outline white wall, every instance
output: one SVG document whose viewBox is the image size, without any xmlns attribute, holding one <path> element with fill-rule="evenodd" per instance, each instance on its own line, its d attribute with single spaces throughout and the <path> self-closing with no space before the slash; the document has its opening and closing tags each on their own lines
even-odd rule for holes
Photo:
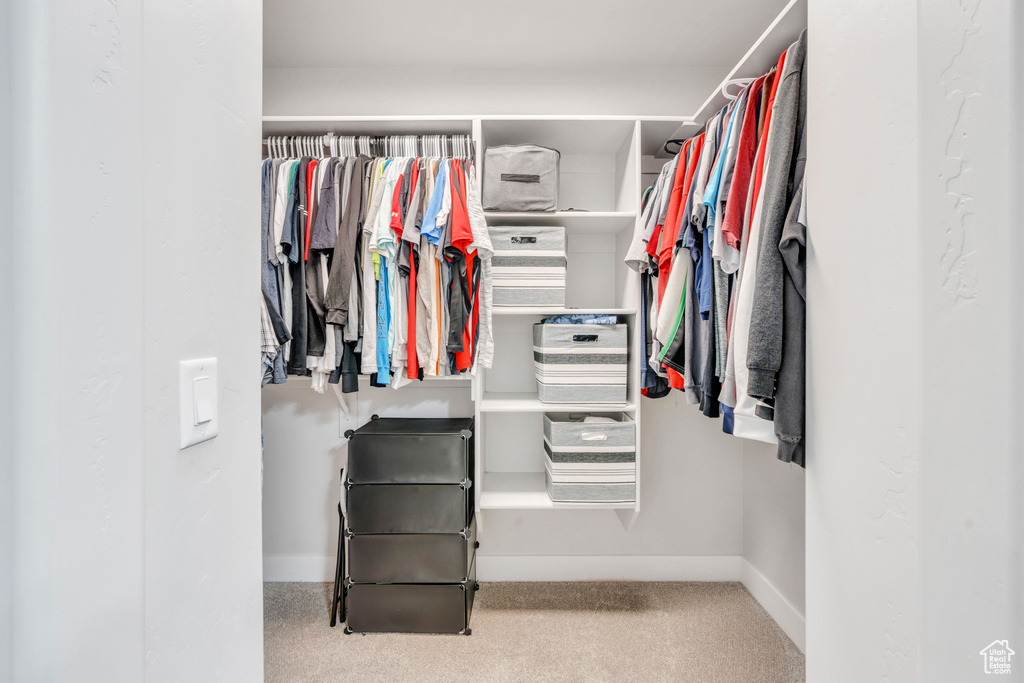
<svg viewBox="0 0 1024 683">
<path fill-rule="evenodd" d="M 389 388 L 372 388 L 362 379 L 360 392 L 345 395 L 354 417 L 343 420 L 337 400 L 331 389 L 324 396 L 311 390 L 309 379 L 293 377 L 284 385 L 268 385 L 263 391 L 264 486 L 263 507 L 263 547 L 266 581 L 285 581 L 334 580 L 338 533 L 339 472 L 346 462 L 347 442 L 341 435 L 345 430 L 359 428 L 375 413 L 385 417 L 472 417 L 473 407 L 466 381 L 439 380 L 394 390 Z"/>
<path fill-rule="evenodd" d="M 923 317 L 921 360 L 924 385 L 920 480 L 921 633 L 920 640 L 921 680 L 969 680 L 980 675 L 980 650 L 996 639 L 1010 638 L 1011 647 L 1022 653 L 1024 620 L 1019 601 L 1024 581 L 1020 571 L 1018 506 L 1022 498 L 1018 466 L 1022 453 L 1016 425 L 1022 417 L 1021 388 L 1010 370 L 1022 355 L 1020 329 L 1010 330 L 1013 313 L 1020 310 L 1019 250 L 1021 224 L 1016 220 L 1021 190 L 1014 138 L 1021 125 L 1020 109 L 1013 106 L 1018 49 L 1024 37 L 1014 19 L 1022 10 L 1014 0 L 975 0 L 968 2 L 923 3 L 919 16 L 918 57 L 920 116 L 920 271 Z M 1014 667 L 1019 678 L 1024 665 L 1019 660 Z"/>
<path fill-rule="evenodd" d="M 260 452 L 260 358 L 257 313 L 259 309 L 259 223 L 261 70 L 261 8 L 259 3 L 146 3 L 143 8 L 145 84 L 143 104 L 145 305 L 142 343 L 145 349 L 145 638 L 147 680 L 260 680 L 262 676 L 262 610 Z M 178 450 L 177 361 L 208 356 L 219 358 L 220 436 L 182 452 Z"/>
<path fill-rule="evenodd" d="M 808 205 L 807 568 L 807 674 L 811 682 L 915 681 L 920 623 L 918 477 L 921 452 L 921 329 L 917 207 L 918 179 L 916 44 L 917 14 L 914 2 L 814 0 L 809 5 Z"/>
<path fill-rule="evenodd" d="M 780 462 L 777 458 L 776 447 L 748 440 L 743 447 L 743 535 L 744 583 L 800 648 L 805 649 L 805 470 L 797 465 Z"/>
<path fill-rule="evenodd" d="M 714 565 L 674 563 L 658 568 L 656 560 L 606 568 L 605 578 L 627 577 L 614 572 L 635 572 L 638 578 L 660 571 L 688 572 L 714 566 L 729 574 L 721 577 L 738 580 L 742 547 L 742 466 L 740 442 L 721 434 L 720 421 L 708 421 L 676 395 L 657 401 L 645 400 L 643 425 L 644 463 L 642 468 L 643 510 L 629 533 L 612 511 L 484 511 L 479 557 L 531 558 L 508 566 L 533 566 L 517 577 L 508 575 L 500 561 L 480 560 L 481 580 L 538 578 L 543 571 L 557 571 L 557 564 L 544 559 L 578 556 L 710 557 Z M 283 385 L 264 388 L 264 549 L 267 580 L 332 580 L 337 542 L 338 471 L 345 459 L 345 441 L 339 437 L 339 412 L 333 395 L 316 395 L 305 380 L 296 378 Z M 394 390 L 362 387 L 358 401 L 359 419 L 350 424 L 356 428 L 375 412 L 387 416 L 472 416 L 469 388 L 447 389 L 432 385 Z"/>
<path fill-rule="evenodd" d="M 401 68 L 269 68 L 264 70 L 264 115 L 379 115 L 408 114 L 422 115 L 485 114 L 644 115 L 685 116 L 693 113 L 727 73 L 729 68 L 703 67 L 684 70 L 654 67 L 634 68 L 570 69 L 563 68 L 497 69 L 419 67 L 412 65 Z"/>
<path fill-rule="evenodd" d="M 11 581 L 13 536 L 12 437 L 12 388 L 10 380 L 0 383 L 0 680 L 9 680 L 12 674 L 11 627 Z M 0 242 L 12 244 L 12 215 L 11 192 L 13 161 L 10 154 L 12 141 L 11 56 L 10 3 L 3 3 L 0 7 L 0 46 L 4 46 L 0 51 L 0 161 Z M 12 273 L 8 267 L 0 270 L 0 320 L 13 320 Z M 11 335 L 4 334 L 0 336 L 0 375 L 10 379 L 13 369 L 13 346 Z"/>
<path fill-rule="evenodd" d="M 8 262 L 14 284 L 12 317 L 14 410 L 13 673 L 14 680 L 138 681 L 187 680 L 258 680 L 262 675 L 262 596 L 260 570 L 258 330 L 250 323 L 257 308 L 258 248 L 246 235 L 258 221 L 258 164 L 261 14 L 259 6 L 227 7 L 91 0 L 10 3 L 13 88 L 14 225 Z M 201 355 L 220 356 L 221 436 L 182 454 L 177 451 L 176 360 Z"/>
<path fill-rule="evenodd" d="M 815 0 L 810 7 L 808 346 L 809 350 L 807 512 L 808 681 L 970 681 L 983 677 L 980 650 L 996 638 L 1021 643 L 1020 502 L 1020 340 L 1018 287 L 1019 220 L 1018 175 L 1011 153 L 1019 150 L 1019 110 L 1011 109 L 1011 65 L 1019 62 L 1019 11 L 1008 0 L 989 2 L 898 3 Z"/>
<path fill-rule="evenodd" d="M 13 156 L 19 160 L 14 178 L 14 237 L 9 261 L 14 283 L 14 316 L 9 328 L 14 336 L 14 463 L 13 668 L 15 680 L 142 680 L 144 663 L 143 524 L 143 292 L 141 53 L 142 16 L 138 5 L 114 6 L 100 0 L 78 2 L 54 0 L 50 2 L 12 2 Z"/>
</svg>

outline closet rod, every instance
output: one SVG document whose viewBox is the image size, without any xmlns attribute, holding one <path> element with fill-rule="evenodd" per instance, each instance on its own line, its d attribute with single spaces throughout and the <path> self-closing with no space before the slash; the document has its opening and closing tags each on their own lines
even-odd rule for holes
<svg viewBox="0 0 1024 683">
<path fill-rule="evenodd" d="M 472 136 L 463 134 L 385 135 L 341 135 L 330 132 L 321 135 L 272 135 L 261 140 L 261 145 L 266 146 L 269 158 L 317 155 L 326 147 L 332 156 L 350 156 L 360 154 L 375 156 L 437 156 L 461 158 L 475 160 L 475 143 Z"/>
</svg>

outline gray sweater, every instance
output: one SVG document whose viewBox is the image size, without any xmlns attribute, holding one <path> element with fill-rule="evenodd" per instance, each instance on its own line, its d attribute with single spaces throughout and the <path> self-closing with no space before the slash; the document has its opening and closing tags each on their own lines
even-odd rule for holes
<svg viewBox="0 0 1024 683">
<path fill-rule="evenodd" d="M 748 347 L 747 366 L 749 370 L 748 395 L 763 400 L 771 399 L 775 396 L 776 377 L 782 362 L 783 348 L 784 267 L 779 247 L 782 234 L 795 189 L 792 176 L 796 154 L 796 146 L 803 134 L 806 106 L 803 70 L 806 53 L 806 29 L 787 54 L 783 79 L 778 88 L 771 120 L 772 144 L 767 151 L 767 162 L 770 168 L 763 187 L 763 209 L 757 258 L 757 288 L 754 295 Z"/>
<path fill-rule="evenodd" d="M 805 201 L 803 175 L 805 156 L 805 132 L 801 142 L 801 152 L 797 161 L 797 191 L 784 227 L 780 248 L 785 263 L 783 320 L 784 326 L 783 353 L 777 380 L 775 397 L 774 430 L 779 442 L 777 454 L 780 460 L 805 466 L 804 434 L 805 430 L 805 334 L 806 309 L 805 294 L 806 227 L 802 209 Z"/>
<path fill-rule="evenodd" d="M 358 156 L 346 164 L 345 171 L 349 178 L 349 195 L 344 203 L 344 213 L 338 228 L 325 299 L 326 313 L 326 322 L 337 325 L 345 325 L 348 314 L 349 297 L 352 284 L 352 275 L 355 263 L 355 252 L 360 213 L 362 209 L 362 180 L 366 157 Z"/>
</svg>

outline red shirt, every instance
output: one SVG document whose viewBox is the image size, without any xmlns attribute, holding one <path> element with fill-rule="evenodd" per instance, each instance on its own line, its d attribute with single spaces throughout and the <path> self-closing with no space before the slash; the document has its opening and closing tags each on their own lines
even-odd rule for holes
<svg viewBox="0 0 1024 683">
<path fill-rule="evenodd" d="M 404 180 L 404 174 L 400 174 L 395 184 L 392 200 L 390 228 L 394 231 L 396 238 L 396 242 L 400 243 L 404 228 L 402 221 L 401 210 L 401 191 Z"/>
<path fill-rule="evenodd" d="M 471 252 L 467 251 L 474 240 L 468 215 L 468 209 L 465 199 L 467 195 L 464 171 L 460 160 L 453 160 L 451 167 L 452 179 L 451 214 L 452 218 L 451 227 L 451 244 L 467 255 Z"/>
<path fill-rule="evenodd" d="M 757 148 L 757 138 L 759 97 L 766 77 L 762 76 L 753 83 L 749 93 L 739 139 L 732 183 L 727 197 L 722 229 L 724 238 L 729 246 L 739 250 L 741 239 L 742 225 L 754 159 Z"/>
<path fill-rule="evenodd" d="M 313 187 L 314 173 L 319 161 L 313 158 L 307 166 L 306 173 L 306 184 L 307 188 L 306 205 L 307 209 L 306 214 L 306 223 L 304 249 L 304 261 L 308 261 L 309 257 L 311 233 L 311 226 L 313 217 L 311 209 L 313 202 L 313 193 L 318 192 L 318 188 Z"/>
<path fill-rule="evenodd" d="M 688 197 L 699 164 L 706 133 L 702 133 L 693 140 L 690 157 L 683 180 L 679 201 L 674 215 L 667 215 L 665 226 L 661 234 L 658 249 L 659 277 L 659 306 L 662 301 L 667 282 L 673 266 L 673 256 L 675 252 L 675 245 L 683 220 L 688 218 L 682 215 L 685 205 L 683 198 Z"/>
</svg>

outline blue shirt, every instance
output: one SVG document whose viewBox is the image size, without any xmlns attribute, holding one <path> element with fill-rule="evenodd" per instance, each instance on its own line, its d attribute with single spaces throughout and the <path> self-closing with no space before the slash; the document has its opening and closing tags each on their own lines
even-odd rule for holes
<svg viewBox="0 0 1024 683">
<path fill-rule="evenodd" d="M 378 280 L 377 295 L 376 342 L 376 352 L 378 383 L 382 385 L 390 384 L 389 331 L 391 319 L 390 303 L 388 293 L 388 265 L 386 257 L 380 256 L 380 276 Z"/>
<path fill-rule="evenodd" d="M 447 166 L 443 161 L 439 166 L 439 171 L 435 182 L 434 191 L 423 216 L 421 227 L 421 235 L 427 239 L 429 243 L 435 247 L 440 245 L 442 230 L 436 224 L 436 218 L 442 204 L 447 174 Z"/>
</svg>

